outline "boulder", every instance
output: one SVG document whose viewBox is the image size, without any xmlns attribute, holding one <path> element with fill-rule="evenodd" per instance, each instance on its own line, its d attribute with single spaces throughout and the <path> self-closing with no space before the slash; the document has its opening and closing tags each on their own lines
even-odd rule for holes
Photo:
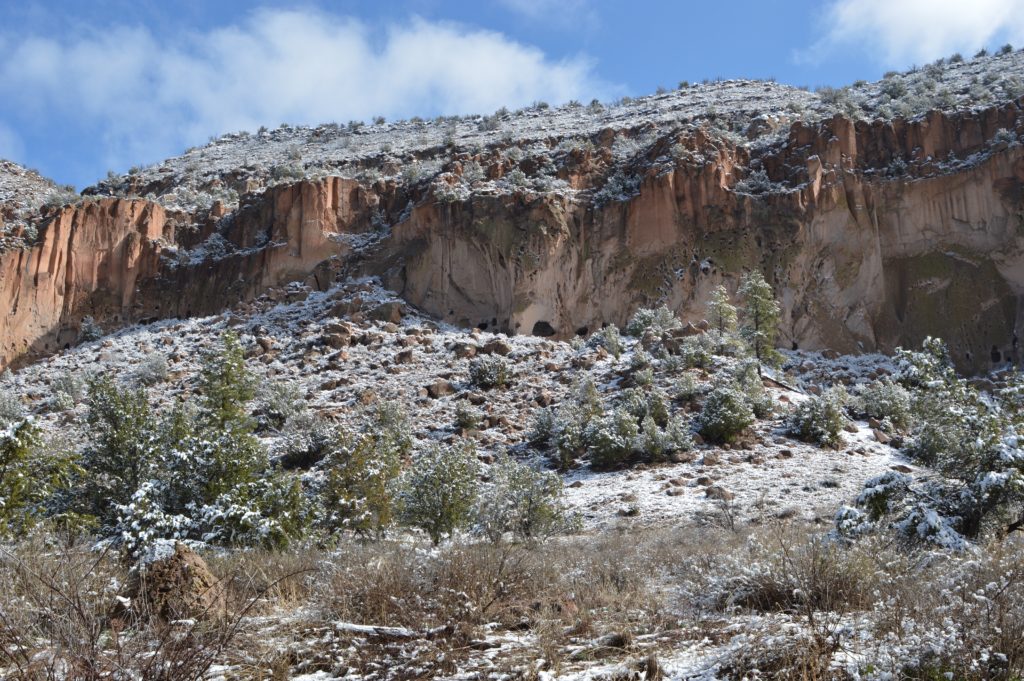
<svg viewBox="0 0 1024 681">
<path fill-rule="evenodd" d="M 510 344 L 506 341 L 499 338 L 491 340 L 484 344 L 480 351 L 483 354 L 494 354 L 506 356 L 510 353 L 512 349 Z"/>
<path fill-rule="evenodd" d="M 431 398 L 436 399 L 453 394 L 455 391 L 453 384 L 447 380 L 443 379 L 438 379 L 424 387 Z"/>
<path fill-rule="evenodd" d="M 736 498 L 734 493 L 720 486 L 714 485 L 706 488 L 705 491 L 706 498 L 723 501 L 731 501 Z"/>
<path fill-rule="evenodd" d="M 400 303 L 396 302 L 388 302 L 379 305 L 371 310 L 368 315 L 368 318 L 376 321 L 387 322 L 398 324 L 402 318 L 402 307 Z"/>
</svg>

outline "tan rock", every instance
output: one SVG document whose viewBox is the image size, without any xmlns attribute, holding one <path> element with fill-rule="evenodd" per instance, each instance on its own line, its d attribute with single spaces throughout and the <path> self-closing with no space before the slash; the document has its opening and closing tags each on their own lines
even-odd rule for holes
<svg viewBox="0 0 1024 681">
<path fill-rule="evenodd" d="M 145 618 L 154 617 L 167 621 L 190 619 L 208 620 L 223 617 L 226 611 L 226 593 L 225 584 L 216 578 L 201 556 L 180 542 L 176 542 L 168 555 L 162 555 L 133 571 L 126 585 L 125 594 L 130 601 L 130 606 L 136 615 Z"/>
<path fill-rule="evenodd" d="M 430 397 L 435 399 L 453 394 L 454 394 L 455 390 L 454 386 L 448 381 L 444 379 L 438 379 L 425 387 L 427 392 Z"/>
</svg>

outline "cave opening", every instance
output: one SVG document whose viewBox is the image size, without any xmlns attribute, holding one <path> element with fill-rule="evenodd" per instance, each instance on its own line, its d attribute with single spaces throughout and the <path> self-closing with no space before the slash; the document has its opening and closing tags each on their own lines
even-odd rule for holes
<svg viewBox="0 0 1024 681">
<path fill-rule="evenodd" d="M 535 323 L 532 330 L 532 335 L 536 336 L 547 337 L 553 336 L 557 333 L 553 326 L 548 321 L 540 320 Z"/>
</svg>

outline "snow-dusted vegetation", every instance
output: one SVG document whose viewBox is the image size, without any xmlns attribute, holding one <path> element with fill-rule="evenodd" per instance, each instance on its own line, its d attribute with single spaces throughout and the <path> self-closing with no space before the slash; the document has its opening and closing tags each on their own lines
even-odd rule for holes
<svg viewBox="0 0 1024 681">
<path fill-rule="evenodd" d="M 372 281 L 348 282 L 322 293 L 292 285 L 218 317 L 157 322 L 92 340 L 0 378 L 0 426 L 4 671 L 19 678 L 73 677 L 85 664 L 102 678 L 241 678 L 288 673 L 304 679 L 437 677 L 722 678 L 936 678 L 1012 678 L 1024 662 L 1018 544 L 1022 494 L 1020 386 L 1015 376 L 997 376 L 982 392 L 955 374 L 939 340 L 889 358 L 765 352 L 772 330 L 772 303 L 753 275 L 734 297 L 720 290 L 701 323 L 684 323 L 665 308 L 639 311 L 622 333 L 611 326 L 571 342 L 457 330 L 422 317 Z M 180 558 L 176 542 L 205 556 L 216 596 L 164 617 L 166 606 L 137 577 Z"/>
</svg>

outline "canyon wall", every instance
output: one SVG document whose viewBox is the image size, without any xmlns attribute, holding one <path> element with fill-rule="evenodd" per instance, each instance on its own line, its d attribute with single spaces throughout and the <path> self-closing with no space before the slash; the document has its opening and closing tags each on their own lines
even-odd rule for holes
<svg viewBox="0 0 1024 681">
<path fill-rule="evenodd" d="M 608 323 L 624 324 L 638 307 L 665 304 L 687 318 L 700 318 L 711 289 L 723 282 L 733 291 L 743 270 L 760 267 L 775 287 L 783 308 L 781 343 L 788 347 L 860 352 L 918 344 L 925 335 L 944 336 L 962 367 L 979 370 L 1015 354 L 1024 281 L 1024 147 L 1000 140 L 997 130 L 1024 131 L 1018 103 L 975 112 L 933 113 L 918 121 L 856 122 L 839 117 L 815 124 L 794 124 L 784 144 L 756 151 L 700 129 L 668 134 L 657 144 L 676 149 L 677 162 L 642 166 L 638 193 L 628 199 L 595 203 L 590 192 L 473 192 L 466 198 L 444 200 L 394 181 L 365 183 L 334 177 L 280 185 L 244 196 L 238 209 L 227 214 L 217 206 L 202 215 L 174 214 L 145 199 L 93 199 L 62 209 L 44 223 L 35 247 L 0 253 L 0 367 L 77 341 L 83 316 L 92 316 L 106 328 L 149 319 L 215 313 L 291 280 L 326 288 L 335 274 L 379 276 L 413 305 L 454 324 L 562 337 L 588 332 Z M 591 187 L 610 170 L 599 153 L 616 135 L 611 130 L 566 178 L 572 187 Z M 737 183 L 758 165 L 773 185 L 757 193 L 737 192 Z"/>
<path fill-rule="evenodd" d="M 784 148 L 759 158 L 777 189 L 756 195 L 735 192 L 737 166 L 750 163 L 747 151 L 700 134 L 677 140 L 705 160 L 701 164 L 649 170 L 634 198 L 597 207 L 553 195 L 476 197 L 462 204 L 422 204 L 394 232 L 395 251 L 404 254 L 389 283 L 415 304 L 458 325 L 490 325 L 518 333 L 543 332 L 566 336 L 610 323 L 623 324 L 637 307 L 664 303 L 685 318 L 699 319 L 712 289 L 723 282 L 733 292 L 744 269 L 760 268 L 774 284 L 784 308 L 780 342 L 786 347 L 860 352 L 918 345 L 928 334 L 944 337 L 961 367 L 977 371 L 1016 355 L 1024 277 L 1024 147 L 993 140 L 1000 129 L 1022 132 L 1019 105 L 950 117 L 935 113 L 918 122 L 855 123 L 838 117 L 815 126 L 795 125 Z M 886 173 L 894 159 L 911 159 L 911 175 Z"/>
</svg>

